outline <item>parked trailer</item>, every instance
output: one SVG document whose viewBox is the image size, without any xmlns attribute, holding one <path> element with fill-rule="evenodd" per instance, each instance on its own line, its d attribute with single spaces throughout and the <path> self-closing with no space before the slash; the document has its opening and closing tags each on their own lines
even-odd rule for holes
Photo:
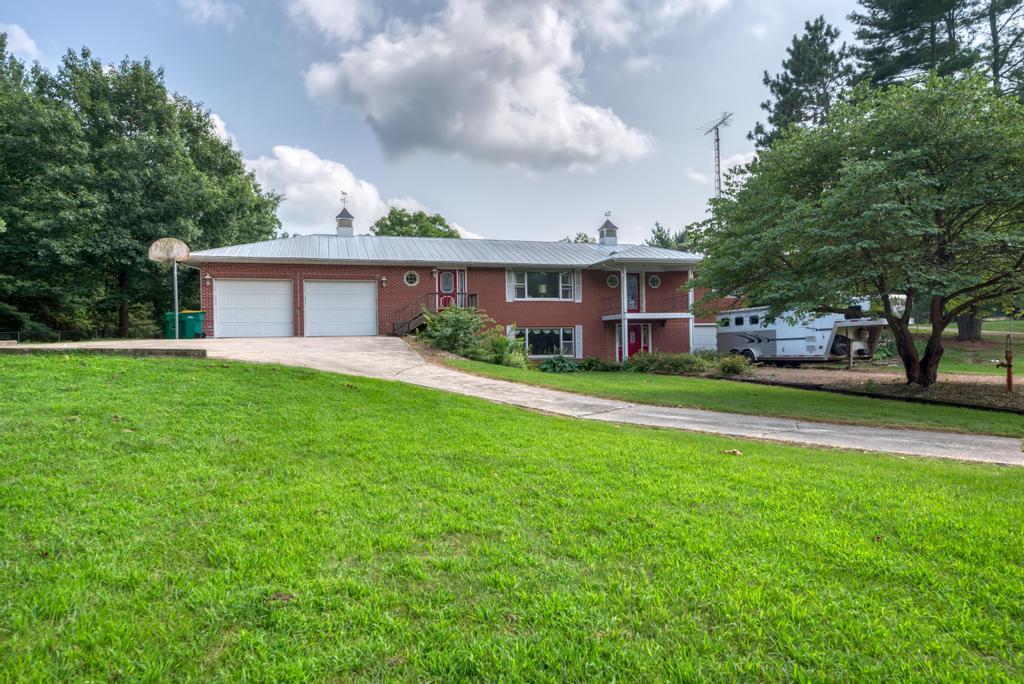
<svg viewBox="0 0 1024 684">
<path fill-rule="evenodd" d="M 799 320 L 792 324 L 788 322 L 794 315 L 788 312 L 772 321 L 766 320 L 768 306 L 722 311 L 717 316 L 717 348 L 720 353 L 742 354 L 752 362 L 762 361 L 793 365 L 810 362 L 866 360 L 873 356 L 886 321 L 872 318 L 833 314 Z"/>
</svg>

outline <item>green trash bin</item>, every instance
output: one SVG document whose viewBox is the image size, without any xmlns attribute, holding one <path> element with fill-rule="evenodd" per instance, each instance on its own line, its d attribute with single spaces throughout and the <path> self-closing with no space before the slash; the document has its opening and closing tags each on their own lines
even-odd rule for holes
<svg viewBox="0 0 1024 684">
<path fill-rule="evenodd" d="M 178 333 L 180 339 L 192 339 L 204 337 L 203 326 L 205 315 L 205 311 L 198 311 L 184 310 L 179 313 L 178 320 Z M 165 324 L 165 339 L 175 339 L 174 312 L 167 312 L 164 314 Z"/>
</svg>

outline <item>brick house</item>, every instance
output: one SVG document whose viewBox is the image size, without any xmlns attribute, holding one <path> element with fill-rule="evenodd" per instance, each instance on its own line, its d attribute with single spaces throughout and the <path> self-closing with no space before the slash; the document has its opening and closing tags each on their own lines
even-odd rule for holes
<svg viewBox="0 0 1024 684">
<path fill-rule="evenodd" d="M 354 236 L 350 212 L 341 210 L 335 234 L 299 236 L 193 252 L 188 263 L 200 269 L 202 307 L 206 311 L 205 334 L 220 337 L 393 335 L 407 333 L 423 323 L 422 312 L 453 306 L 477 306 L 513 334 L 524 338 L 531 356 L 618 357 L 626 340 L 626 356 L 645 351 L 685 352 L 697 347 L 714 347 L 714 319 L 695 320 L 690 312 L 694 295 L 685 287 L 700 259 L 698 255 L 642 245 L 618 245 L 616 227 L 608 220 L 601 226 L 597 244 L 496 240 Z"/>
</svg>

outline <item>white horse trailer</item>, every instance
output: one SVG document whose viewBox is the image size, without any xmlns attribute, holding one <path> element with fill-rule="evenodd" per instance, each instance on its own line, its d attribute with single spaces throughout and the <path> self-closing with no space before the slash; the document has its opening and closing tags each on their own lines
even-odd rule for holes
<svg viewBox="0 0 1024 684">
<path fill-rule="evenodd" d="M 722 311 L 717 316 L 717 348 L 720 353 L 742 354 L 752 362 L 762 361 L 783 364 L 796 364 L 810 362 L 869 360 L 873 355 L 883 328 L 888 324 L 883 320 L 839 314 L 832 314 L 799 320 L 791 325 L 793 314 L 788 312 L 769 322 L 766 318 L 768 306 Z M 860 312 L 866 312 L 867 305 L 859 305 Z"/>
</svg>

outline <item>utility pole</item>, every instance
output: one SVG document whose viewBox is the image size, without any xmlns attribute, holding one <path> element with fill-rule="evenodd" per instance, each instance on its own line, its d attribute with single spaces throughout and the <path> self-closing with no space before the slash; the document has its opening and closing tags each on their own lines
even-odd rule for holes
<svg viewBox="0 0 1024 684">
<path fill-rule="evenodd" d="M 730 125 L 733 114 L 728 112 L 723 112 L 719 118 L 714 122 L 706 126 L 702 129 L 705 135 L 713 133 L 715 160 L 715 175 L 714 179 L 716 200 L 721 198 L 721 168 L 720 145 L 720 128 L 725 127 Z"/>
</svg>

